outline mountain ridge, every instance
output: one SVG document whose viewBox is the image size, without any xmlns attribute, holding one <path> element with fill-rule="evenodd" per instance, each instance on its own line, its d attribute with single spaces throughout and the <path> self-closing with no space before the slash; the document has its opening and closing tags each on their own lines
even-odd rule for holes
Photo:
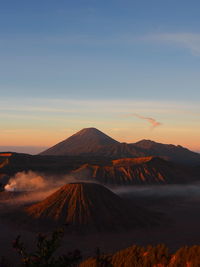
<svg viewBox="0 0 200 267">
<path fill-rule="evenodd" d="M 38 155 L 47 156 L 87 156 L 104 157 L 116 159 L 119 158 L 138 157 L 157 156 L 162 157 L 166 159 L 171 161 L 195 163 L 197 162 L 200 163 L 200 154 L 199 154 L 179 145 L 166 144 L 158 143 L 154 141 L 144 139 L 134 143 L 121 143 L 112 138 L 95 128 L 85 128 L 74 134 L 68 138 L 48 149 Z"/>
<path fill-rule="evenodd" d="M 198 175 L 192 172 L 185 167 L 176 163 L 170 162 L 158 157 L 145 157 L 141 158 L 126 158 L 115 160 L 113 160 L 111 165 L 100 166 L 96 165 L 89 164 L 85 164 L 70 173 L 73 177 L 79 180 L 88 180 L 111 186 L 130 185 L 145 185 L 150 184 L 154 185 L 159 184 L 180 184 L 194 182 L 198 180 Z"/>
<path fill-rule="evenodd" d="M 42 155 L 77 155 L 89 153 L 94 153 L 95 150 L 101 147 L 116 144 L 120 143 L 102 132 L 95 128 L 91 127 L 92 128 L 85 128 L 74 134 L 68 138 L 62 141 L 50 148 L 39 154 Z"/>
</svg>

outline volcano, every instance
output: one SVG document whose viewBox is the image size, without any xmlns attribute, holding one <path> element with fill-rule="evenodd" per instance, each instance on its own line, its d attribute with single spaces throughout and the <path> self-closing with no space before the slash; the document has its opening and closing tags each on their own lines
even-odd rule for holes
<svg viewBox="0 0 200 267">
<path fill-rule="evenodd" d="M 151 225 L 154 221 L 155 214 L 145 210 L 129 205 L 126 201 L 115 194 L 105 187 L 101 185 L 93 183 L 73 183 L 65 185 L 44 200 L 27 208 L 26 209 L 26 213 L 30 216 L 40 221 L 40 223 L 44 222 L 45 226 L 49 222 L 59 224 L 68 224 L 71 230 L 71 227 L 76 230 L 97 231 L 109 231 L 134 227 Z"/>
<path fill-rule="evenodd" d="M 106 146 L 115 145 L 119 143 L 120 142 L 118 142 L 102 132 L 95 128 L 85 128 L 80 131 L 63 141 L 48 149 L 40 154 L 41 155 L 53 155 L 55 156 L 60 155 L 58 156 L 67 155 L 73 155 L 92 154 L 94 153 L 101 148 L 105 147 Z"/>
<path fill-rule="evenodd" d="M 179 145 L 177 146 L 169 144 L 163 144 L 159 143 L 149 140 L 142 140 L 138 142 L 129 144 L 127 143 L 121 143 L 117 141 L 95 128 L 85 128 L 80 131 L 65 140 L 46 150 L 39 155 L 46 156 L 83 156 L 89 158 L 97 157 L 100 158 L 108 158 L 112 159 L 141 157 L 158 156 L 164 159 L 171 161 L 182 163 L 189 163 L 200 164 L 200 154 L 192 151 Z"/>
<path fill-rule="evenodd" d="M 101 183 L 107 185 L 134 185 L 161 184 L 175 184 L 188 183 L 199 180 L 199 176 L 186 167 L 172 162 L 170 162 L 158 157 L 143 157 L 141 158 L 125 158 L 117 160 L 113 160 L 111 165 L 103 166 L 99 165 L 87 164 L 82 165 L 79 169 L 73 170 L 70 174 L 77 179 L 82 180 L 88 180 Z"/>
</svg>

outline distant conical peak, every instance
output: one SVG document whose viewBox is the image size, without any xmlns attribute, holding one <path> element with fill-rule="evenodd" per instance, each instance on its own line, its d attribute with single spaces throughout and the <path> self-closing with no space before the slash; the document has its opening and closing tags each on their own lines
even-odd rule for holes
<svg viewBox="0 0 200 267">
<path fill-rule="evenodd" d="M 91 142 L 96 142 L 96 145 L 103 145 L 104 141 L 106 145 L 107 144 L 115 144 L 119 142 L 115 140 L 103 132 L 93 127 L 89 127 L 91 128 L 84 128 L 70 137 L 66 139 L 66 141 L 72 139 L 76 140 L 76 142 L 79 141 L 85 141 L 90 142 L 86 145 L 91 145 Z M 75 138 L 77 139 L 74 139 Z M 101 143 L 98 143 L 99 142 Z"/>
<path fill-rule="evenodd" d="M 96 128 L 92 127 L 89 128 L 84 128 L 79 131 L 73 135 L 75 136 L 88 135 L 92 134 L 93 135 L 106 136 L 110 138 L 112 137 L 110 137 L 101 131 Z"/>
<path fill-rule="evenodd" d="M 74 134 L 83 134 L 91 132 L 98 133 L 102 133 L 103 135 L 103 132 L 102 132 L 96 128 L 94 127 L 90 127 L 88 128 L 84 128 L 79 131 L 76 133 Z"/>
<path fill-rule="evenodd" d="M 138 141 L 139 142 L 129 144 L 125 143 L 121 143 L 117 141 L 108 135 L 99 130 L 94 127 L 90 127 L 88 128 L 84 128 L 66 139 L 44 151 L 39 155 L 50 156 L 76 156 L 103 157 L 115 159 L 124 158 L 130 158 L 147 157 L 152 155 L 161 157 L 170 160 L 178 162 L 195 162 L 195 163 L 200 161 L 200 155 L 189 150 L 183 147 L 169 144 L 164 144 L 156 142 L 151 140 L 145 139 Z"/>
<path fill-rule="evenodd" d="M 110 137 L 99 130 L 91 127 L 92 128 L 85 128 L 76 133 L 64 140 L 52 147 L 41 153 L 43 155 L 76 155 L 94 153 L 99 149 L 108 146 L 119 144 L 119 142 Z"/>
</svg>

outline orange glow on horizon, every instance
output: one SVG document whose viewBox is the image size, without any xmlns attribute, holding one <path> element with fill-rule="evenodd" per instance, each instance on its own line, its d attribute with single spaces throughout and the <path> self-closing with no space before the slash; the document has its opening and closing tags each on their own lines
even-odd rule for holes
<svg viewBox="0 0 200 267">
<path fill-rule="evenodd" d="M 12 155 L 12 153 L 1 153 L 0 151 L 0 157 L 11 157 Z"/>
<path fill-rule="evenodd" d="M 120 142 L 133 143 L 143 139 L 148 139 L 159 143 L 179 145 L 183 146 L 195 151 L 200 151 L 199 139 L 199 135 L 197 131 L 192 131 L 188 133 L 188 129 L 185 132 L 181 129 L 172 131 L 160 128 L 152 131 L 148 130 L 144 128 L 126 129 L 99 129 L 113 138 Z M 24 131 L 9 132 L 5 133 L 0 133 L 1 146 L 25 146 L 50 147 L 68 138 L 73 134 L 77 132 L 77 128 L 76 130 L 71 129 L 68 131 L 59 131 L 54 130 L 50 132 L 46 130 Z"/>
</svg>

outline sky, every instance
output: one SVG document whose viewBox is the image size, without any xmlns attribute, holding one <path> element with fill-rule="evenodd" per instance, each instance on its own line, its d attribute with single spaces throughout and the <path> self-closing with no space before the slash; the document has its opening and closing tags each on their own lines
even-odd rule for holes
<svg viewBox="0 0 200 267">
<path fill-rule="evenodd" d="M 0 150 L 4 150 L 8 147 L 15 147 L 15 150 L 21 151 L 27 148 L 30 153 L 35 153 L 64 139 L 83 128 L 90 127 L 96 127 L 119 141 L 132 143 L 144 139 L 149 139 L 159 142 L 185 146 L 195 151 L 200 151 L 200 100 L 200 19 L 199 15 L 200 1 L 170 0 L 166 1 L 162 0 L 98 0 L 0 0 Z"/>
</svg>

